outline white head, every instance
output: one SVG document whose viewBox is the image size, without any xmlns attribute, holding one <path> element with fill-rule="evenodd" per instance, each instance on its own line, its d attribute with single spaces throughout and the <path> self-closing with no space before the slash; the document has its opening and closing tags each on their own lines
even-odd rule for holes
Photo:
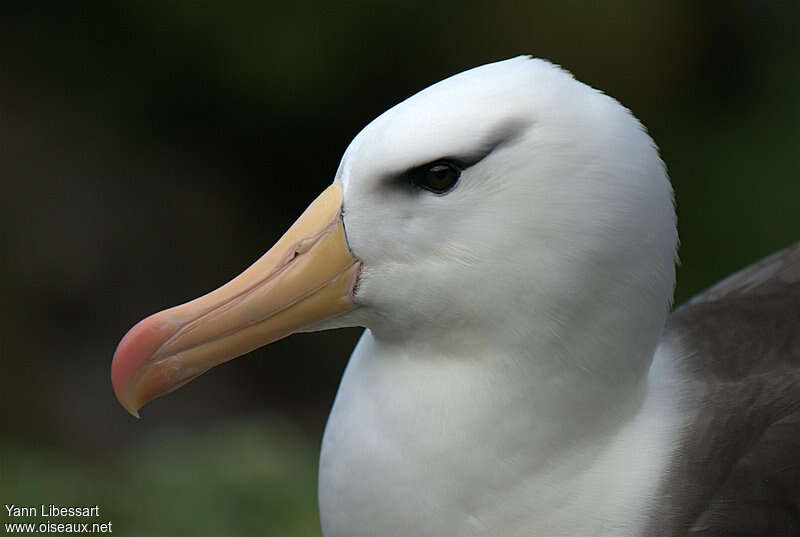
<svg viewBox="0 0 800 537">
<path fill-rule="evenodd" d="M 545 61 L 519 57 L 473 69 L 437 83 L 385 112 L 358 134 L 345 153 L 333 184 L 275 246 L 240 277 L 206 297 L 155 315 L 135 326 L 119 345 L 111 373 L 119 398 L 130 411 L 220 363 L 297 330 L 359 325 L 369 327 L 377 340 L 424 346 L 427 355 L 461 358 L 492 354 L 499 346 L 542 371 L 579 371 L 603 379 L 606 386 L 637 382 L 647 369 L 671 301 L 677 239 L 671 189 L 654 143 L 630 112 L 613 99 L 573 79 L 569 73 Z M 443 192 L 435 193 L 419 186 L 432 164 L 437 164 Z M 339 244 L 335 259 L 325 252 Z"/>
<path fill-rule="evenodd" d="M 568 72 L 543 60 L 519 57 L 470 70 L 435 84 L 385 112 L 359 133 L 346 151 L 336 176 L 344 185 L 343 218 L 350 248 L 364 262 L 354 300 L 362 307 L 341 317 L 335 324 L 360 324 L 369 327 L 378 338 L 412 338 L 449 356 L 503 342 L 527 351 L 537 349 L 535 360 L 556 360 L 598 375 L 611 368 L 615 377 L 627 369 L 638 379 L 647 368 L 671 302 L 677 238 L 671 188 L 654 143 L 631 113 L 615 100 L 574 79 Z M 466 164 L 454 188 L 438 195 L 408 182 L 407 171 L 441 161 Z"/>
</svg>

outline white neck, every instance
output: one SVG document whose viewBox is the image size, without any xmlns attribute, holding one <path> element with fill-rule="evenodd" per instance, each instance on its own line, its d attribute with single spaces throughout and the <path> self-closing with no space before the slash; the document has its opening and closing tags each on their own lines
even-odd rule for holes
<svg viewBox="0 0 800 537">
<path fill-rule="evenodd" d="M 612 385 L 607 380 L 574 368 L 543 367 L 549 360 L 535 360 L 536 349 L 530 349 L 526 356 L 497 349 L 490 355 L 471 352 L 469 357 L 431 355 L 431 349 L 378 338 L 367 330 L 353 355 L 344 376 L 325 432 L 320 467 L 320 506 L 324 534 L 555 534 L 634 533 L 641 528 L 637 514 L 642 512 L 654 490 L 677 432 L 677 413 L 667 401 L 673 400 L 669 351 L 659 351 L 650 376 L 634 384 Z"/>
</svg>

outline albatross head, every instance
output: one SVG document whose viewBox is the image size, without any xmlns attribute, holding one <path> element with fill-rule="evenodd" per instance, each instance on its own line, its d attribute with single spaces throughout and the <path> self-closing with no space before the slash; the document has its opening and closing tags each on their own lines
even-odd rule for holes
<svg viewBox="0 0 800 537">
<path fill-rule="evenodd" d="M 569 73 L 545 61 L 520 57 L 476 68 L 437 83 L 385 112 L 358 134 L 345 153 L 334 182 L 269 252 L 238 278 L 207 296 L 147 318 L 129 332 L 117 348 L 112 369 L 115 392 L 131 413 L 150 400 L 176 388 L 215 365 L 294 332 L 345 326 L 368 326 L 376 339 L 420 346 L 431 356 L 469 357 L 500 344 L 536 363 L 614 378 L 614 383 L 637 382 L 646 371 L 670 304 L 677 237 L 670 185 L 652 140 L 629 111 L 613 99 L 575 80 Z"/>
</svg>

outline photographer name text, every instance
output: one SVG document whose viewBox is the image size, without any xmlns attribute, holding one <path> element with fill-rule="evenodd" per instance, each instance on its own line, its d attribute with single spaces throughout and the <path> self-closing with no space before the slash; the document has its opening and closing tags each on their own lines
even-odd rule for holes
<svg viewBox="0 0 800 537">
<path fill-rule="evenodd" d="M 39 507 L 33 506 L 18 506 L 5 504 L 5 507 L 10 517 L 88 517 L 99 517 L 99 505 L 78 507 L 72 506 L 58 506 L 51 504 L 46 506 L 42 503 Z"/>
</svg>

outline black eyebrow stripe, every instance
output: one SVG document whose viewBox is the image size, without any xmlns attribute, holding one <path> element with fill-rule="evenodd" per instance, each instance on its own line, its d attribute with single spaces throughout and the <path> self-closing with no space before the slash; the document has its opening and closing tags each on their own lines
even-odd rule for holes
<svg viewBox="0 0 800 537">
<path fill-rule="evenodd" d="M 438 162 L 450 162 L 457 165 L 464 170 L 480 162 L 499 147 L 514 140 L 520 136 L 522 132 L 530 126 L 530 121 L 514 118 L 501 123 L 494 128 L 481 146 L 467 153 L 444 155 L 431 161 L 414 166 L 404 171 L 400 176 L 406 176 L 419 168 L 432 165 Z"/>
<path fill-rule="evenodd" d="M 483 160 L 499 147 L 511 142 L 516 139 L 528 128 L 532 125 L 532 121 L 519 118 L 512 118 L 501 122 L 494 127 L 481 145 L 469 152 L 443 155 L 437 158 L 424 163 L 417 164 L 401 172 L 387 174 L 384 179 L 376 184 L 377 188 L 385 187 L 394 188 L 405 188 L 411 181 L 412 176 L 420 169 L 439 163 L 444 162 L 455 164 L 463 171 L 477 164 Z"/>
<path fill-rule="evenodd" d="M 499 147 L 512 141 L 519 137 L 523 131 L 530 127 L 530 122 L 516 118 L 501 123 L 492 130 L 484 145 L 476 151 L 465 154 L 442 158 L 441 160 L 449 160 L 453 162 L 463 164 L 463 169 L 473 166 L 484 159 L 495 150 Z"/>
</svg>

